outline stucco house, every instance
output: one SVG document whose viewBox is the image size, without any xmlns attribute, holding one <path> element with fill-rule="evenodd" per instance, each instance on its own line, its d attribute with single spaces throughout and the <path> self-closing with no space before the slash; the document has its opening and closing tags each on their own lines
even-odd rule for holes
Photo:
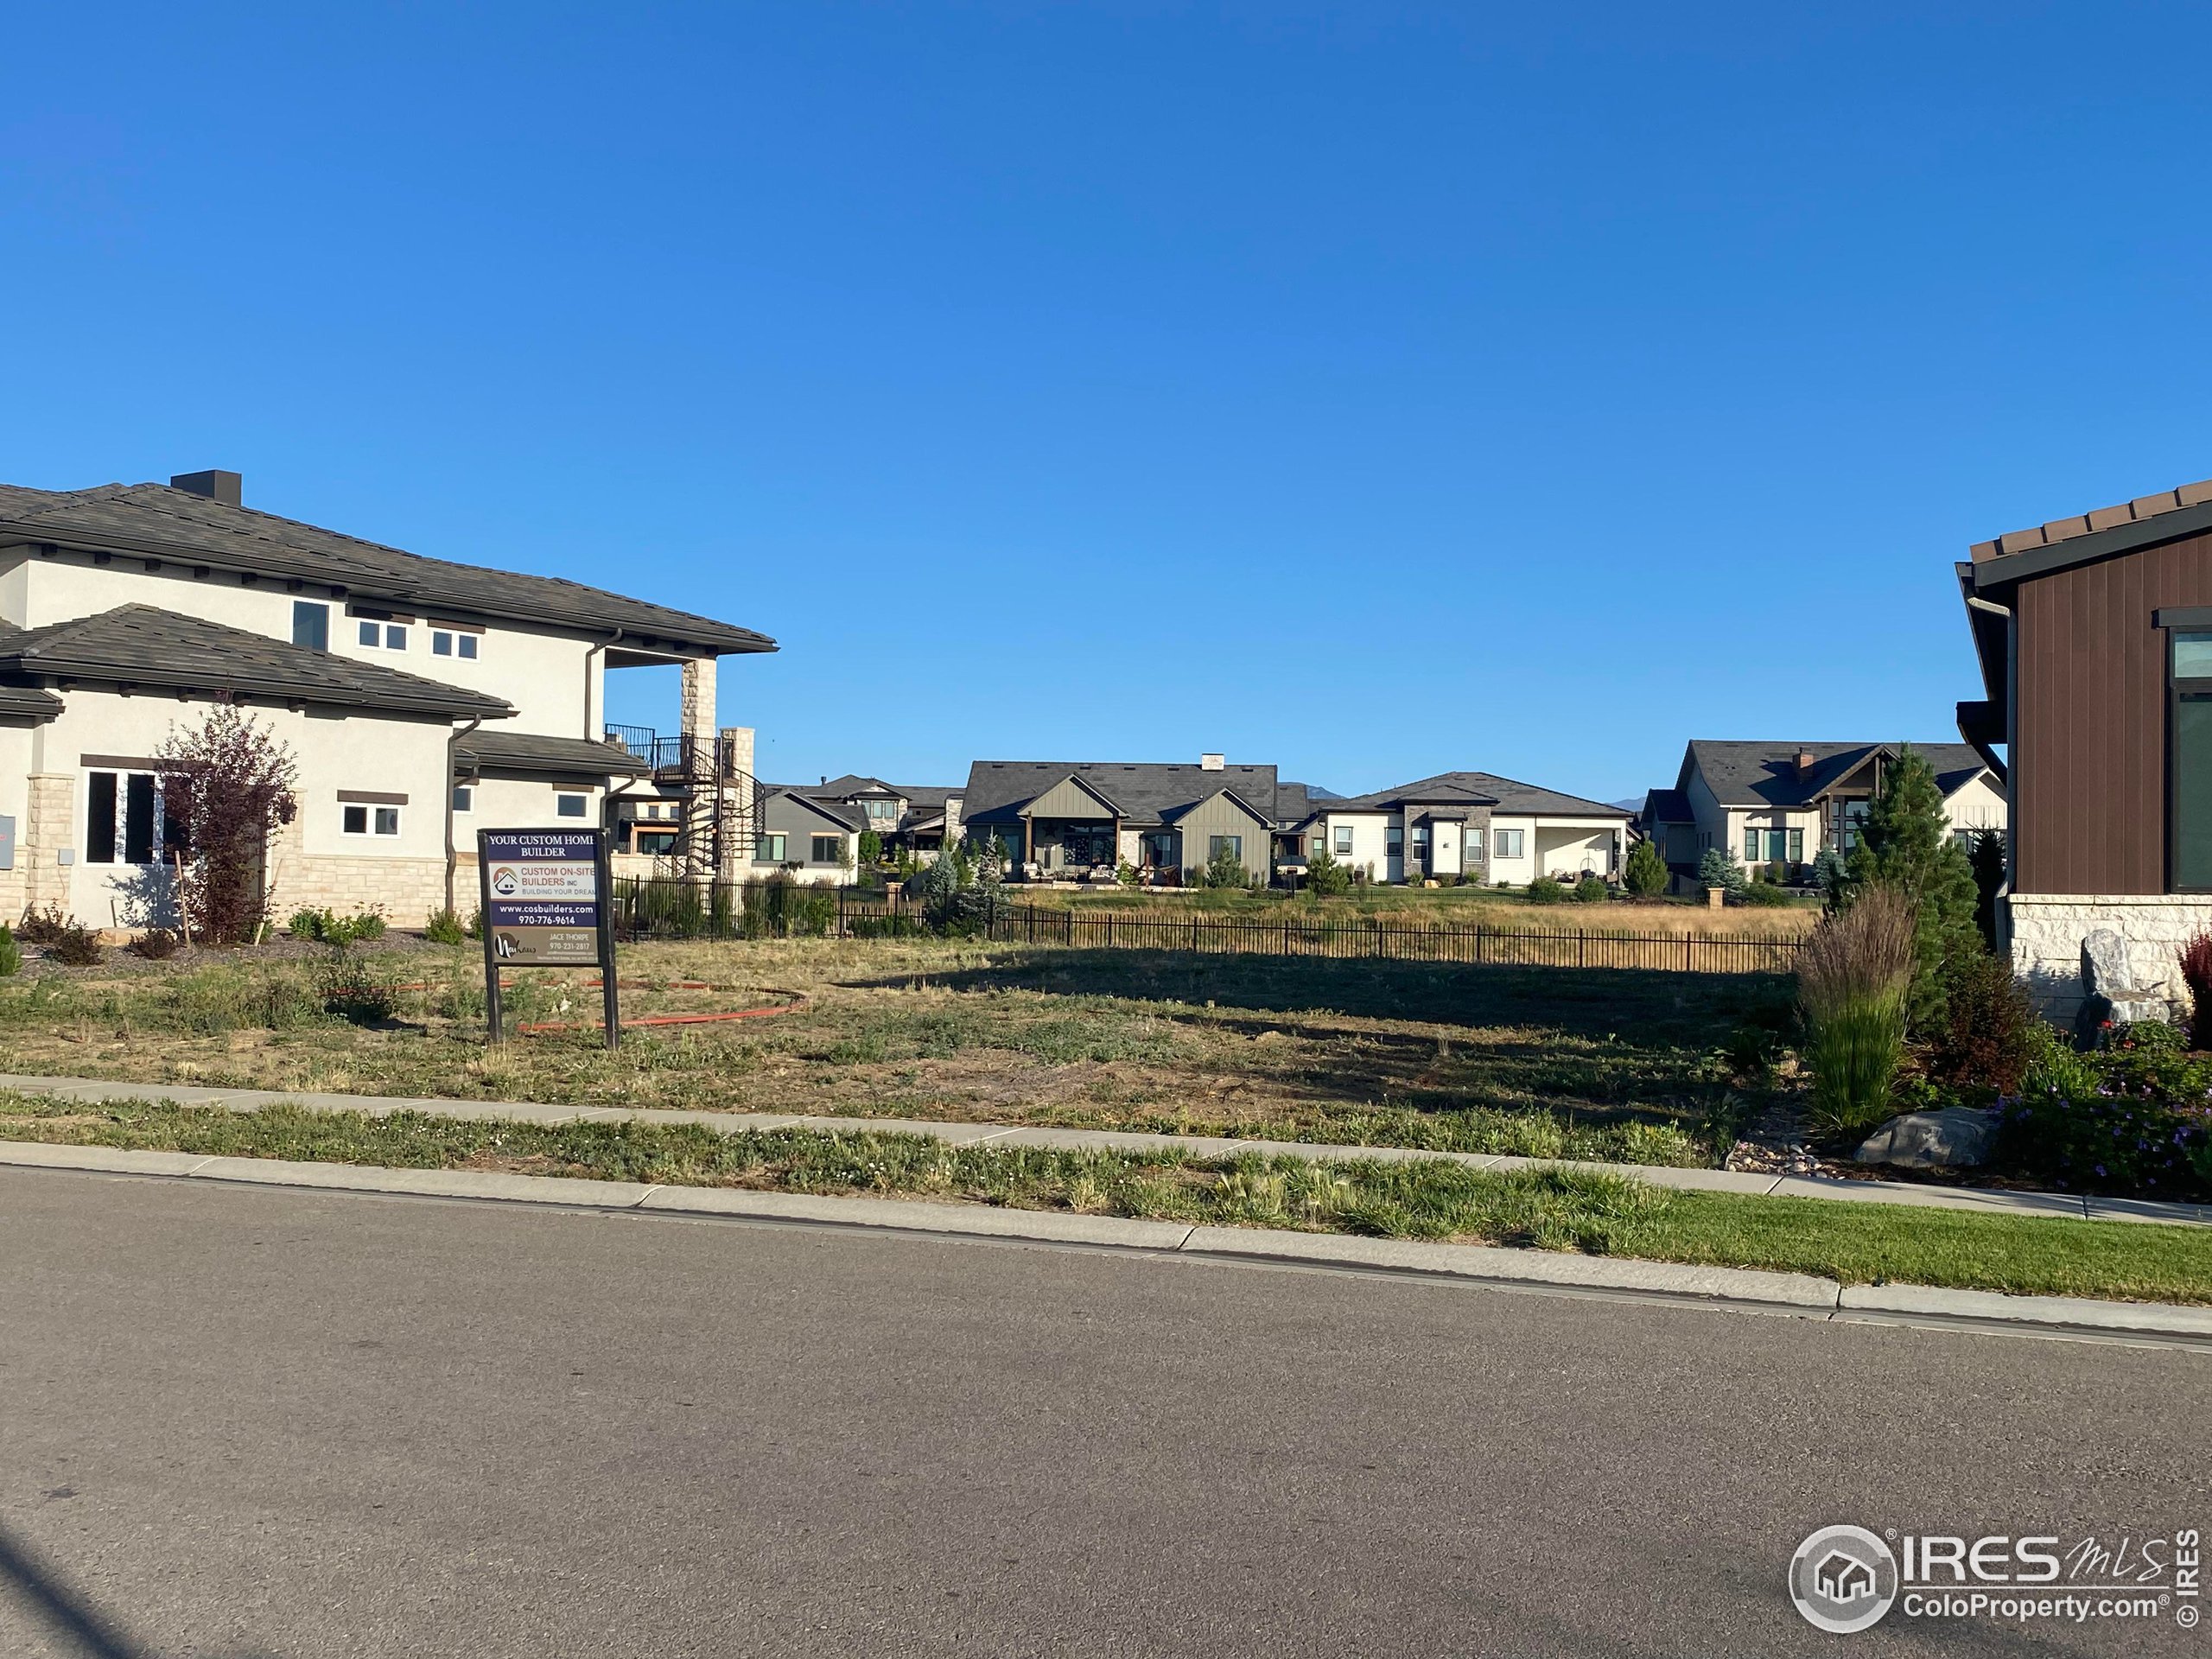
<svg viewBox="0 0 2212 1659">
<path fill-rule="evenodd" d="M 1359 796 L 1317 802 L 1300 830 L 1309 855 L 1323 851 L 1374 881 L 1396 883 L 1450 877 L 1487 885 L 1523 884 L 1546 874 L 1573 880 L 1586 874 L 1617 876 L 1625 853 L 1631 814 L 1621 808 L 1484 772 L 1459 770 Z"/>
<path fill-rule="evenodd" d="M 1274 880 L 1281 853 L 1310 809 L 1304 785 L 1280 782 L 1273 765 L 1230 765 L 1222 755 L 1209 754 L 1195 764 L 1046 761 L 979 761 L 973 764 L 965 786 L 947 803 L 947 832 L 995 835 L 1017 879 L 1105 879 L 1124 862 L 1158 880 L 1184 881 L 1224 849 L 1263 881 Z"/>
<path fill-rule="evenodd" d="M 683 667 L 684 742 L 749 772 L 750 732 L 715 727 L 715 666 L 720 656 L 774 650 L 764 634 L 574 582 L 431 559 L 244 506 L 238 474 L 217 470 L 150 483 L 58 492 L 0 485 L 0 912 L 53 906 L 92 926 L 128 928 L 166 919 L 173 877 L 154 754 L 175 728 L 197 725 L 219 701 L 238 704 L 289 747 L 297 761 L 299 813 L 269 848 L 265 874 L 276 907 L 378 906 L 404 925 L 450 902 L 466 911 L 474 891 L 474 827 L 603 823 L 610 798 L 651 787 L 654 766 L 605 738 L 604 676 L 611 668 L 674 664 Z M 744 823 L 696 767 L 681 827 L 692 848 L 734 862 Z M 717 825 L 700 822 L 701 804 L 722 803 Z"/>
<path fill-rule="evenodd" d="M 1854 846 L 1870 802 L 1903 745 L 1892 743 L 1693 740 L 1688 744 L 1675 787 L 1649 791 L 1637 828 L 1657 844 L 1678 891 L 1694 888 L 1705 851 L 1720 846 L 1747 868 L 1782 864 L 1788 880 L 1802 880 L 1824 847 L 1846 854 Z M 1935 771 L 1951 827 L 1960 836 L 2005 829 L 2008 816 L 2000 779 L 1979 751 L 1964 743 L 1914 743 Z"/>
<path fill-rule="evenodd" d="M 2103 950 L 2111 973 L 2096 989 L 2116 1001 L 2146 1001 L 2178 1013 L 2189 1006 L 2175 957 L 2182 944 L 2212 925 L 2212 480 L 2020 531 L 1976 545 L 1956 568 L 1985 695 L 1958 705 L 1959 728 L 2002 779 L 2012 829 L 2004 916 L 2013 964 L 2047 1013 L 2070 1017 L 2082 1000 L 2084 946 L 2100 933 L 2114 935 L 2119 950 Z"/>
</svg>

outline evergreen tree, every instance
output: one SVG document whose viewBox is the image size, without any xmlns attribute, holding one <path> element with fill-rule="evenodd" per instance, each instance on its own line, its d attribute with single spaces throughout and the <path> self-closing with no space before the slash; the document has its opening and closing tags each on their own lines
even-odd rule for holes
<svg viewBox="0 0 2212 1659">
<path fill-rule="evenodd" d="M 1669 880 L 1669 873 L 1654 840 L 1647 836 L 1639 839 L 1630 853 L 1624 869 L 1624 883 L 1632 893 L 1646 897 L 1656 896 L 1664 891 Z"/>
<path fill-rule="evenodd" d="M 1718 846 L 1707 848 L 1700 859 L 1699 874 L 1700 885 L 1708 888 L 1718 887 L 1732 895 L 1741 893 L 1747 885 L 1746 873 L 1726 848 Z"/>
<path fill-rule="evenodd" d="M 1916 969 L 1907 1002 L 1909 1025 L 1916 1033 L 1931 1030 L 1941 1021 L 1945 1012 L 1947 968 L 1980 954 L 1985 948 L 1975 919 L 1979 891 L 1966 850 L 1951 831 L 1937 780 L 1927 759 L 1906 745 L 1885 772 L 1847 865 L 1847 882 L 1855 890 L 1874 882 L 1895 889 L 1912 907 L 1916 919 Z"/>
</svg>

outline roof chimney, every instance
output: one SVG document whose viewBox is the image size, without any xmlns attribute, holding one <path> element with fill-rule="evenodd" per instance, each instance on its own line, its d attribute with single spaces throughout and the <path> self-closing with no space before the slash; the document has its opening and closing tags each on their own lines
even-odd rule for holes
<svg viewBox="0 0 2212 1659">
<path fill-rule="evenodd" d="M 1202 772 L 1220 772 L 1225 770 L 1225 755 L 1222 753 L 1202 753 L 1199 763 Z"/>
<path fill-rule="evenodd" d="M 1795 756 L 1795 764 L 1797 775 L 1802 779 L 1809 773 L 1815 763 L 1814 755 L 1808 750 L 1801 748 Z"/>
<path fill-rule="evenodd" d="M 235 471 L 212 469 L 171 476 L 170 487 L 206 497 L 226 506 L 242 506 L 242 475 Z"/>
</svg>

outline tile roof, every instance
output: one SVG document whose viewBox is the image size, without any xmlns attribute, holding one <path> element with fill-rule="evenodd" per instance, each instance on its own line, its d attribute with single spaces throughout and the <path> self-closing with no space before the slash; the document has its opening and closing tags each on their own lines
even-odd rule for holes
<svg viewBox="0 0 2212 1659">
<path fill-rule="evenodd" d="M 0 541 L 33 540 L 191 561 L 340 586 L 353 594 L 422 607 L 441 607 L 507 619 L 626 632 L 640 645 L 645 638 L 723 653 L 773 651 L 774 640 L 750 630 L 563 579 L 515 573 L 434 559 L 163 485 L 145 482 L 54 493 L 0 484 Z"/>
<path fill-rule="evenodd" d="M 134 604 L 32 630 L 0 629 L 0 676 L 20 683 L 35 678 L 86 679 L 187 690 L 206 696 L 226 694 L 425 715 L 509 717 L 515 709 L 502 699 L 150 606 Z"/>
<path fill-rule="evenodd" d="M 964 792 L 963 823 L 1007 823 L 1017 819 L 1020 809 L 1065 779 L 1073 778 L 1117 807 L 1125 823 L 1135 827 L 1160 823 L 1223 790 L 1231 791 L 1271 823 L 1284 823 L 1279 798 L 1281 792 L 1274 766 L 1229 766 L 1216 771 L 1189 763 L 1111 763 L 1059 761 L 979 761 L 973 764 Z M 1303 815 L 1305 796 L 1302 787 L 1292 804 Z"/>
<path fill-rule="evenodd" d="M 1894 757 L 1901 745 L 1890 743 L 1790 742 L 1693 740 L 1688 746 L 1677 788 L 1686 788 L 1694 772 L 1701 776 L 1720 805 L 1731 807 L 1799 807 L 1809 804 L 1878 752 Z M 1947 798 L 1987 769 L 1976 750 L 1963 743 L 1915 743 L 1909 745 L 1928 759 Z M 1799 753 L 1811 755 L 1814 764 L 1801 775 L 1796 762 Z"/>
<path fill-rule="evenodd" d="M 1608 804 L 1484 772 L 1457 771 L 1363 795 L 1321 803 L 1323 810 L 1332 811 L 1389 810 L 1402 804 L 1487 805 L 1498 811 L 1557 816 L 1624 817 L 1630 815 Z"/>
<path fill-rule="evenodd" d="M 2056 544 L 2097 531 L 2152 520 L 2164 514 L 2212 502 L 2212 480 L 2205 480 L 2012 532 L 1973 546 L 1970 556 L 1975 563 Z"/>
<path fill-rule="evenodd" d="M 537 772 L 577 779 L 649 775 L 652 766 L 618 745 L 578 738 L 519 732 L 477 730 L 460 739 L 454 747 L 456 767 L 473 773 L 485 767 Z"/>
</svg>

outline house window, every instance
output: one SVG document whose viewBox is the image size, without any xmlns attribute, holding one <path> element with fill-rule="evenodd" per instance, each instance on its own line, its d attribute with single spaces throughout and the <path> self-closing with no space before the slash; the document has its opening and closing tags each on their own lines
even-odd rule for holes
<svg viewBox="0 0 2212 1659">
<path fill-rule="evenodd" d="M 1520 859 L 1523 855 L 1525 831 L 1520 829 L 1498 829 L 1494 831 L 1495 856 L 1500 860 Z"/>
<path fill-rule="evenodd" d="M 1481 828 L 1470 827 L 1465 831 L 1464 861 L 1470 866 L 1479 865 L 1483 860 L 1484 832 Z"/>
<path fill-rule="evenodd" d="M 1801 828 L 1793 828 L 1787 831 L 1787 861 L 1791 863 L 1802 863 L 1804 859 L 1804 830 Z"/>
<path fill-rule="evenodd" d="M 1386 843 L 1386 856 L 1395 858 L 1402 856 L 1403 848 L 1403 832 L 1402 828 L 1397 826 L 1386 826 L 1385 833 Z"/>
<path fill-rule="evenodd" d="M 327 650 L 328 645 L 329 607 L 326 604 L 296 600 L 292 610 L 292 641 L 295 645 L 317 650 Z"/>
<path fill-rule="evenodd" d="M 455 812 L 467 812 L 473 810 L 473 785 L 454 785 L 452 793 L 452 810 Z"/>
<path fill-rule="evenodd" d="M 358 639 L 363 646 L 376 647 L 381 645 L 383 624 L 378 622 L 364 620 L 358 624 Z"/>
<path fill-rule="evenodd" d="M 1325 848 L 1325 837 L 1319 836 L 1315 836 L 1310 838 L 1309 846 L 1309 856 L 1319 857 L 1324 854 Z"/>
<path fill-rule="evenodd" d="M 810 837 L 810 862 L 841 864 L 844 861 L 844 839 L 841 835 L 817 835 Z"/>
<path fill-rule="evenodd" d="M 464 659 L 475 659 L 478 655 L 478 639 L 474 633 L 443 629 L 432 631 L 431 647 L 434 654 L 441 656 L 456 656 Z"/>
<path fill-rule="evenodd" d="M 557 817 L 581 818 L 587 815 L 587 798 L 582 794 L 566 793 L 556 793 L 556 811 Z"/>
<path fill-rule="evenodd" d="M 359 622 L 357 637 L 363 646 L 404 652 L 408 645 L 408 628 L 401 624 L 364 619 Z"/>
<path fill-rule="evenodd" d="M 2174 633 L 2171 639 L 2171 742 L 2169 760 L 2171 823 L 2170 887 L 2185 892 L 2212 890 L 2212 633 Z"/>
<path fill-rule="evenodd" d="M 786 836 L 779 834 L 763 834 L 756 838 L 755 862 L 780 863 L 785 860 Z"/>
<path fill-rule="evenodd" d="M 1353 851 L 1354 826 L 1344 824 L 1332 827 L 1335 842 L 1335 855 L 1339 857 L 1350 857 Z"/>
<path fill-rule="evenodd" d="M 156 849 L 157 810 L 156 781 L 151 773 L 100 772 L 88 773 L 87 821 L 86 857 L 87 863 L 149 865 L 156 861 Z"/>
<path fill-rule="evenodd" d="M 1761 846 L 1763 832 L 1756 829 L 1747 829 L 1745 833 L 1745 851 L 1744 857 L 1746 863 L 1755 864 L 1762 861 Z"/>
<path fill-rule="evenodd" d="M 396 805 L 375 805 L 365 804 L 346 803 L 341 805 L 341 829 L 343 834 L 383 837 L 397 837 L 400 832 L 400 808 Z"/>
<path fill-rule="evenodd" d="M 1216 835 L 1209 837 L 1208 850 L 1210 861 L 1222 856 L 1224 852 L 1242 862 L 1242 836 L 1235 835 Z"/>
<path fill-rule="evenodd" d="M 892 822 L 899 816 L 898 802 L 891 800 L 870 800 L 862 804 L 865 815 L 871 822 Z"/>
</svg>

